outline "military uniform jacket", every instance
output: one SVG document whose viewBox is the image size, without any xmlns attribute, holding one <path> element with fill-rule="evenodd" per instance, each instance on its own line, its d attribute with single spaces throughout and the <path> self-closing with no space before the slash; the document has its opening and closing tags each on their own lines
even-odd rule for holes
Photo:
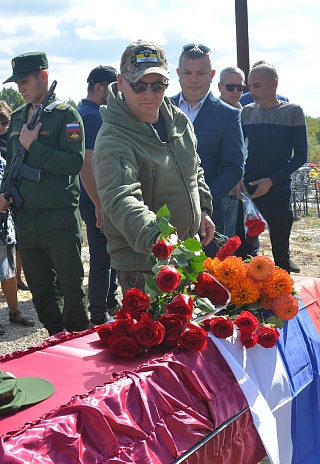
<svg viewBox="0 0 320 464">
<path fill-rule="evenodd" d="M 79 173 L 82 167 L 84 154 L 83 125 L 81 118 L 77 111 L 69 105 L 64 103 L 60 103 L 55 106 L 49 105 L 52 109 L 43 113 L 40 121 L 42 125 L 40 129 L 38 139 L 33 141 L 30 146 L 25 161 L 29 166 L 43 170 L 44 180 L 37 182 L 22 178 L 19 191 L 25 203 L 19 208 L 29 208 L 33 209 L 77 207 L 79 200 Z M 27 120 L 30 104 L 26 104 L 15 111 L 12 116 L 8 133 L 8 140 L 7 149 L 7 170 L 18 148 L 20 131 Z"/>
</svg>

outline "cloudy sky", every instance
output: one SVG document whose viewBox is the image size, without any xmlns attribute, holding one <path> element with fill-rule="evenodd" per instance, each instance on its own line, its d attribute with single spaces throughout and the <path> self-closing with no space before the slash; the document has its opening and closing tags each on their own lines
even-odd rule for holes
<svg viewBox="0 0 320 464">
<path fill-rule="evenodd" d="M 183 0 L 47 0 L 40 2 L 33 0 L 1 0 L 0 83 L 11 75 L 11 58 L 25 52 L 40 50 L 46 51 L 49 60 L 51 80 L 57 79 L 56 95 L 61 99 L 72 98 L 77 103 L 86 96 L 86 79 L 91 69 L 98 65 L 111 65 L 118 69 L 121 55 L 127 45 L 139 38 L 156 42 L 164 46 L 170 66 L 171 80 L 167 95 L 174 95 L 180 90 L 175 70 L 183 44 L 192 42 L 203 43 L 211 48 L 217 73 L 212 84 L 213 93 L 218 95 L 217 86 L 219 73 L 226 66 L 237 65 L 235 15 L 235 1 Z M 320 0 L 248 0 L 250 64 L 263 58 L 274 64 L 279 74 L 279 92 L 302 106 L 307 115 L 320 118 L 319 84 L 316 80 L 319 76 L 320 29 L 319 25 L 320 11 Z M 5 84 L 9 87 L 16 84 Z"/>
</svg>

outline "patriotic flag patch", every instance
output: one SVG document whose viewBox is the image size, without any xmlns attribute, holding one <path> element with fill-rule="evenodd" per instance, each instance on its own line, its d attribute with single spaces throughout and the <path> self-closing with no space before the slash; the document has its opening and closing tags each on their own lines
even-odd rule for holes
<svg viewBox="0 0 320 464">
<path fill-rule="evenodd" d="M 135 53 L 135 57 L 136 61 L 137 64 L 147 62 L 153 62 L 157 63 L 158 61 L 157 53 L 156 50 L 152 49 L 142 49 Z"/>
<path fill-rule="evenodd" d="M 82 129 L 80 123 L 81 122 L 73 122 L 71 123 L 67 123 L 66 126 L 66 130 L 67 140 L 70 141 L 81 141 L 83 140 Z"/>
</svg>

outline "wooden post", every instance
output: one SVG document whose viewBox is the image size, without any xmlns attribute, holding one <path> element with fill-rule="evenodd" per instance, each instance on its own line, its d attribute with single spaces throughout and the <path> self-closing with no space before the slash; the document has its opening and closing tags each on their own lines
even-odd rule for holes
<svg viewBox="0 0 320 464">
<path fill-rule="evenodd" d="M 237 66 L 245 72 L 246 80 L 249 73 L 250 68 L 249 59 L 249 49 L 248 26 L 248 21 L 247 0 L 235 0 L 235 9 L 236 31 L 237 53 Z"/>
</svg>

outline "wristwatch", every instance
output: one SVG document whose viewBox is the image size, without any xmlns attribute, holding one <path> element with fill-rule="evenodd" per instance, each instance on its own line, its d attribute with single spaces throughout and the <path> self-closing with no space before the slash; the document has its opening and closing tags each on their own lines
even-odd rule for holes
<svg viewBox="0 0 320 464">
<path fill-rule="evenodd" d="M 212 212 L 206 208 L 201 208 L 201 212 L 204 212 L 207 213 L 211 218 Z"/>
</svg>

